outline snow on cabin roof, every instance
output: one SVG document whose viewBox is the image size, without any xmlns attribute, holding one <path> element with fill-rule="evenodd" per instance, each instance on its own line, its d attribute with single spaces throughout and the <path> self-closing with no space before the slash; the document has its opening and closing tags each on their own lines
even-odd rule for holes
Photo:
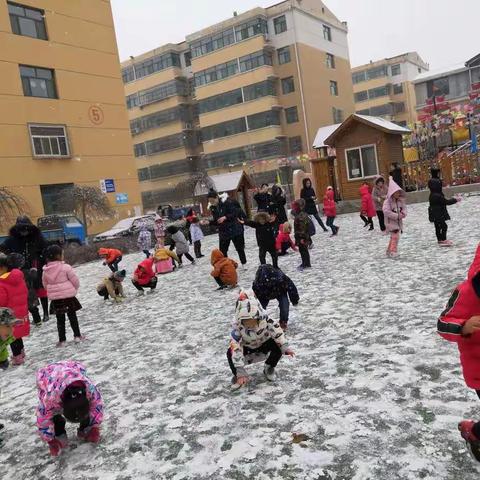
<svg viewBox="0 0 480 480">
<path fill-rule="evenodd" d="M 399 125 L 379 117 L 368 116 L 366 115 L 355 114 L 355 117 L 358 117 L 372 124 L 374 124 L 384 129 L 392 132 L 405 133 L 410 133 L 411 131 L 407 128 L 400 126 Z"/>
<path fill-rule="evenodd" d="M 232 191 L 237 189 L 244 173 L 243 169 L 239 171 L 231 172 L 223 174 L 209 176 L 210 180 L 213 182 L 215 190 L 219 193 Z M 202 185 L 200 181 L 196 186 L 194 191 L 195 196 L 199 196 L 206 195 L 209 190 L 208 186 Z"/>
<path fill-rule="evenodd" d="M 332 125 L 325 126 L 319 128 L 315 137 L 313 145 L 313 148 L 319 148 L 324 147 L 326 146 L 324 142 L 341 124 L 334 124 Z"/>
</svg>

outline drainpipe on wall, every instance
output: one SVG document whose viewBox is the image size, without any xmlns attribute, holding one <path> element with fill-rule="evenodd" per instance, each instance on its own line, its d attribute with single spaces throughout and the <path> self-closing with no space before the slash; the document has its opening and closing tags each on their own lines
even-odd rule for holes
<svg viewBox="0 0 480 480">
<path fill-rule="evenodd" d="M 305 104 L 303 85 L 303 79 L 300 67 L 299 60 L 299 55 L 297 45 L 297 41 L 295 17 L 295 10 L 293 4 L 291 4 L 290 9 L 292 13 L 293 22 L 294 40 L 295 57 L 296 61 L 297 69 L 297 73 L 299 80 L 300 87 L 301 103 L 305 128 L 305 135 L 308 148 L 307 152 L 310 151 L 311 146 L 310 143 L 310 139 L 308 129 L 307 116 Z"/>
</svg>

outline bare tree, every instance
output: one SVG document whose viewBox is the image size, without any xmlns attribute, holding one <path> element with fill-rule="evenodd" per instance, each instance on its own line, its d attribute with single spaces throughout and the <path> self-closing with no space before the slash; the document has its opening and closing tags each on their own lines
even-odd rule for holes
<svg viewBox="0 0 480 480">
<path fill-rule="evenodd" d="M 27 203 L 21 196 L 16 194 L 6 187 L 0 187 L 0 224 L 7 224 L 15 219 L 18 215 L 25 214 L 27 209 Z"/>
<path fill-rule="evenodd" d="M 81 185 L 75 185 L 67 189 L 61 194 L 65 204 L 70 206 L 71 210 L 79 217 L 81 218 L 85 228 L 86 235 L 88 235 L 88 226 L 95 221 L 100 221 L 113 216 L 115 212 L 109 203 L 107 196 L 97 187 Z"/>
</svg>

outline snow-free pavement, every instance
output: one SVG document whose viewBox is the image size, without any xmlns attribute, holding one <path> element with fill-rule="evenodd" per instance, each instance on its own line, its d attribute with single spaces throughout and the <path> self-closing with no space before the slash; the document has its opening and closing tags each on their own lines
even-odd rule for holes
<svg viewBox="0 0 480 480">
<path fill-rule="evenodd" d="M 398 260 L 385 259 L 386 236 L 364 230 L 358 215 L 343 215 L 337 221 L 341 228 L 338 239 L 318 232 L 312 254 L 313 270 L 302 274 L 294 269 L 299 262 L 297 254 L 281 259 L 281 267 L 298 284 L 302 303 L 293 311 L 289 339 L 298 357 L 281 359 L 277 384 L 266 384 L 259 365 L 251 366 L 252 382 L 249 388 L 233 395 L 229 390 L 230 374 L 225 356 L 236 295 L 234 291 L 216 292 L 207 256 L 199 264 L 160 278 L 157 293 L 137 299 L 134 288 L 127 283 L 128 299 L 121 305 L 106 304 L 95 292 L 95 285 L 105 272 L 99 261 L 76 268 L 82 283 L 80 324 L 89 341 L 80 345 L 72 344 L 70 329 L 68 347 L 55 349 L 57 338 L 54 318 L 26 339 L 27 364 L 0 373 L 0 420 L 7 425 L 0 453 L 0 478 L 16 480 L 96 479 L 107 480 L 179 479 L 291 480 L 385 480 L 402 479 L 459 480 L 478 479 L 479 472 L 455 428 L 461 418 L 480 417 L 480 400 L 463 384 L 456 347 L 436 335 L 436 320 L 454 286 L 465 277 L 480 236 L 480 197 L 470 197 L 451 209 L 450 238 L 456 242 L 452 249 L 440 249 L 435 243 L 433 226 L 427 222 L 427 204 L 411 205 L 399 247 L 401 256 Z M 51 458 L 35 429 L 35 371 L 42 366 L 65 358 L 83 361 L 103 394 L 106 410 L 100 445 L 80 444 L 75 437 L 75 425 L 67 425 L 72 445 L 58 458 Z M 258 262 L 254 234 L 247 231 L 248 269 L 240 272 L 241 286 L 250 287 Z M 130 275 L 141 254 L 134 254 L 123 260 Z M 310 440 L 292 444 L 292 433 L 305 433 Z M 214 235 L 203 242 L 206 254 L 218 240 Z M 277 315 L 276 306 L 272 303 L 272 315 Z"/>
</svg>

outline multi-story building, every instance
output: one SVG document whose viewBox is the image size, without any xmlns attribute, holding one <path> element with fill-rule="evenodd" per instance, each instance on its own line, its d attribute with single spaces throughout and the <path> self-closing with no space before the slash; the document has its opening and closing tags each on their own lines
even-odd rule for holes
<svg viewBox="0 0 480 480">
<path fill-rule="evenodd" d="M 84 2 L 73 2 L 61 0 L 20 0 L 20 2 L 0 2 L 0 113 L 0 165 L 1 179 L 0 184 L 23 198 L 33 220 L 45 214 L 60 213 L 66 208 L 60 194 L 72 184 L 100 186 L 99 181 L 108 179 L 110 203 L 117 211 L 119 217 L 140 213 L 141 204 L 138 179 L 132 152 L 132 144 L 125 105 L 125 99 L 110 3 L 104 0 L 89 0 L 87 9 Z M 95 232 L 101 225 L 94 225 L 90 231 Z M 2 232 L 8 226 L 2 224 Z"/>
<path fill-rule="evenodd" d="M 423 61 L 416 52 L 409 52 L 404 54 L 352 68 L 352 78 L 356 113 L 382 117 L 403 126 L 415 122 L 417 118 L 416 111 L 415 89 L 412 82 L 416 77 L 429 69 L 429 65 Z"/>
<path fill-rule="evenodd" d="M 167 45 L 123 63 L 123 75 L 144 205 L 148 208 L 179 197 L 177 185 L 197 172 L 216 174 L 243 168 L 258 181 L 272 182 L 276 180 L 279 159 L 309 152 L 318 127 L 339 122 L 354 111 L 351 74 L 347 40 L 347 25 L 339 20 L 320 0 L 287 0 L 268 8 L 256 8 L 188 36 L 185 42 L 177 45 Z"/>
</svg>

